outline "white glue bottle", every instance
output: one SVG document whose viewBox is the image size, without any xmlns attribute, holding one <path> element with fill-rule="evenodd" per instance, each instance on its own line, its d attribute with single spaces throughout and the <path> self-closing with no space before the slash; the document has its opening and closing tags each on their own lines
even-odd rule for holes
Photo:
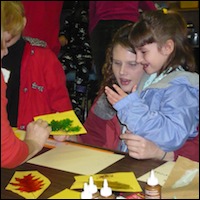
<svg viewBox="0 0 200 200">
<path fill-rule="evenodd" d="M 155 176 L 154 174 L 154 170 L 151 170 L 149 178 L 147 179 L 147 183 L 145 187 L 145 199 L 161 199 L 161 187 L 158 182 L 158 180 Z"/>
<path fill-rule="evenodd" d="M 92 199 L 92 194 L 89 190 L 88 184 L 86 183 L 84 183 L 84 187 L 82 192 L 81 193 L 81 199 Z"/>
<path fill-rule="evenodd" d="M 109 186 L 108 188 L 108 183 L 107 179 L 104 179 L 103 184 L 103 186 L 100 190 L 100 198 L 98 199 L 116 199 L 115 195 L 113 193 L 112 195 L 112 190 Z"/>
<path fill-rule="evenodd" d="M 92 195 L 93 200 L 94 199 L 98 199 L 100 195 L 100 194 L 97 187 L 94 183 L 93 177 L 91 175 L 89 178 L 89 183 L 88 188 Z"/>
</svg>

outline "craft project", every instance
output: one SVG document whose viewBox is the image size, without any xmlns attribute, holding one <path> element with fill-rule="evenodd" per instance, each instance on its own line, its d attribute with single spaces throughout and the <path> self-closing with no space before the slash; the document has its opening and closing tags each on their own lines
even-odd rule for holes
<svg viewBox="0 0 200 200">
<path fill-rule="evenodd" d="M 115 172 L 117 173 L 98 174 L 92 175 L 94 182 L 98 189 L 102 188 L 103 182 L 106 178 L 109 184 L 109 187 L 111 187 L 113 191 L 126 192 L 141 192 L 142 190 L 133 172 Z M 70 188 L 71 189 L 82 189 L 85 182 L 88 182 L 90 176 L 75 176 L 75 181 Z"/>
<path fill-rule="evenodd" d="M 37 199 L 49 186 L 51 182 L 50 182 L 48 178 L 47 178 L 37 171 L 16 171 L 9 183 L 6 187 L 6 190 L 9 190 L 27 199 Z"/>
<path fill-rule="evenodd" d="M 70 111 L 54 113 L 54 114 L 41 115 L 41 116 L 34 117 L 34 120 L 41 119 L 46 120 L 52 128 L 51 136 L 52 135 L 73 135 L 84 134 L 88 132 L 86 130 L 78 118 L 73 110 L 70 110 Z"/>
</svg>

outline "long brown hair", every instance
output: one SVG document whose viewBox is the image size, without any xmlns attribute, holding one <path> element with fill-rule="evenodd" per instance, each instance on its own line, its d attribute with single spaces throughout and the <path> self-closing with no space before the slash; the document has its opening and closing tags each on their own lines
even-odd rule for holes
<svg viewBox="0 0 200 200">
<path fill-rule="evenodd" d="M 158 48 L 161 48 L 164 43 L 169 39 L 174 40 L 175 47 L 173 51 L 169 57 L 167 61 L 162 67 L 158 74 L 162 73 L 166 69 L 170 67 L 174 70 L 180 65 L 187 71 L 195 72 L 195 61 L 193 51 L 191 46 L 187 37 L 187 25 L 185 20 L 181 14 L 175 11 L 169 11 L 166 13 L 161 10 L 155 11 L 147 11 L 142 14 L 139 21 L 134 25 L 130 33 L 129 38 L 131 42 L 136 48 L 141 47 L 147 44 L 154 43 L 154 42 L 158 44 Z M 156 60 L 156 54 L 155 57 Z"/>
<path fill-rule="evenodd" d="M 104 91 L 105 86 L 113 87 L 112 86 L 115 82 L 117 85 L 116 79 L 114 75 L 112 70 L 113 54 L 113 50 L 115 46 L 119 44 L 128 50 L 128 51 L 133 52 L 135 53 L 134 49 L 128 38 L 129 33 L 133 24 L 134 23 L 130 23 L 128 24 L 127 24 L 118 29 L 118 30 L 113 37 L 111 42 L 106 52 L 106 60 L 102 70 L 103 76 L 103 80 L 100 87 L 99 94 L 102 94 Z"/>
</svg>

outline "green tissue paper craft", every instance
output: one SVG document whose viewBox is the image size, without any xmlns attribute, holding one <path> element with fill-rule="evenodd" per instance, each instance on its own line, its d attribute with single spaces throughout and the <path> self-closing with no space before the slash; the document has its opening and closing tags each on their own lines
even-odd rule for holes
<svg viewBox="0 0 200 200">
<path fill-rule="evenodd" d="M 42 115 L 34 117 L 34 120 L 41 119 L 47 121 L 47 122 L 52 129 L 51 134 L 52 135 L 73 135 L 82 134 L 86 134 L 87 132 L 83 125 L 78 118 L 75 113 L 74 110 L 69 110 L 71 111 L 59 112 L 50 114 Z"/>
<path fill-rule="evenodd" d="M 53 120 L 49 123 L 50 127 L 51 125 L 52 131 L 57 131 L 61 130 L 67 132 L 76 132 L 80 131 L 81 127 L 79 126 L 72 126 L 73 120 L 71 120 L 67 118 L 65 119 L 57 121 L 59 120 Z"/>
</svg>

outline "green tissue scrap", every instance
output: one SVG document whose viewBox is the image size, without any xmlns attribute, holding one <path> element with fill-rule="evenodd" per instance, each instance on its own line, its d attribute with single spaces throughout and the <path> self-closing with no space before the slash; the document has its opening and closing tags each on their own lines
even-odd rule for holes
<svg viewBox="0 0 200 200">
<path fill-rule="evenodd" d="M 57 120 L 53 120 L 49 123 L 50 127 L 51 125 L 52 131 L 57 131 L 61 130 L 67 132 L 76 132 L 80 131 L 81 127 L 79 126 L 72 126 L 72 123 L 73 121 L 67 118 L 62 120 L 56 121 Z"/>
</svg>

